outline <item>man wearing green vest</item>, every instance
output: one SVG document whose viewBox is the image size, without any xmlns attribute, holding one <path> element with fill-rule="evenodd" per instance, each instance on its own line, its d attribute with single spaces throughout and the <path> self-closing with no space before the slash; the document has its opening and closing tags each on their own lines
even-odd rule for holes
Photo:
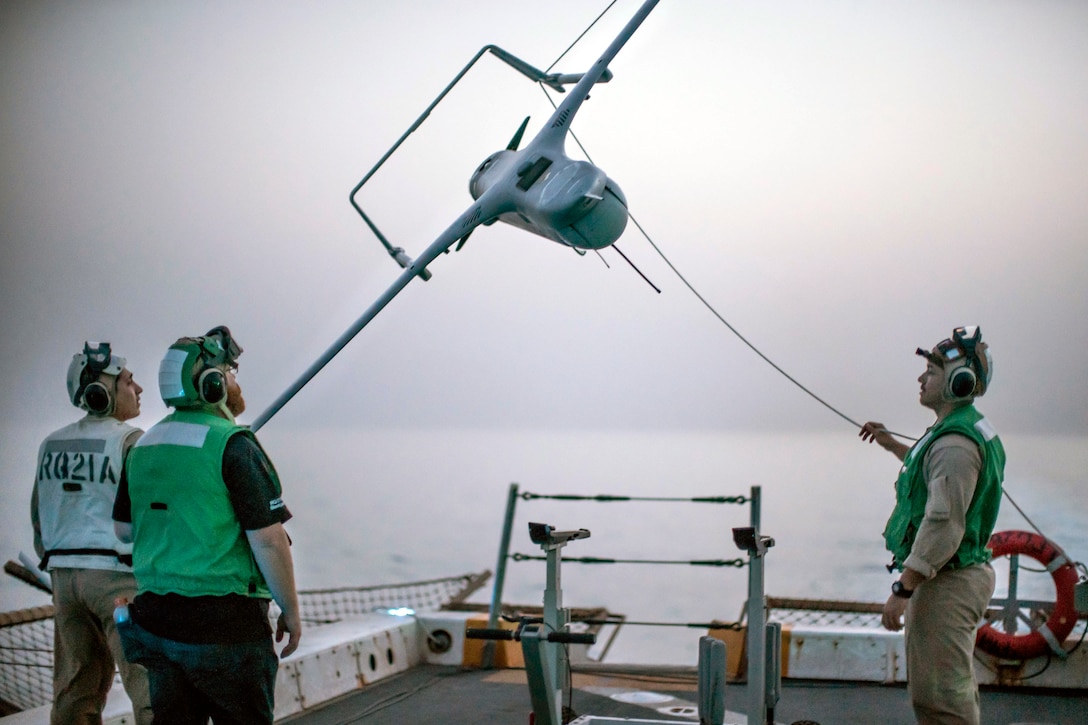
<svg viewBox="0 0 1088 725">
<path fill-rule="evenodd" d="M 904 462 L 896 483 L 896 504 L 883 534 L 893 557 L 891 568 L 901 572 L 883 609 L 882 625 L 893 632 L 905 628 L 908 688 L 917 721 L 922 724 L 979 724 L 979 694 L 973 666 L 975 631 L 994 592 L 995 580 L 987 545 L 998 515 L 1006 454 L 993 426 L 974 408 L 974 400 L 986 392 L 992 377 L 992 358 L 977 326 L 955 328 L 952 338 L 942 341 L 932 351 L 916 350 L 928 363 L 920 378 L 920 403 L 936 413 L 936 421 L 912 447 L 896 441 L 882 423 L 866 422 L 859 434 L 863 441 L 876 442 Z"/>
<path fill-rule="evenodd" d="M 215 328 L 202 337 L 180 339 L 170 347 L 158 370 L 161 397 L 176 410 L 146 432 L 133 449 L 113 510 L 118 537 L 133 541 L 133 564 L 138 590 L 121 630 L 126 657 L 147 667 L 156 724 L 223 722 L 272 724 L 277 661 L 268 614 L 270 598 L 281 608 L 275 640 L 290 635 L 281 655 L 291 655 L 300 641 L 301 623 L 289 540 L 282 524 L 291 517 L 282 499 L 277 473 L 251 431 L 234 422 L 245 406 L 236 377 L 240 349 L 226 327 Z"/>
</svg>

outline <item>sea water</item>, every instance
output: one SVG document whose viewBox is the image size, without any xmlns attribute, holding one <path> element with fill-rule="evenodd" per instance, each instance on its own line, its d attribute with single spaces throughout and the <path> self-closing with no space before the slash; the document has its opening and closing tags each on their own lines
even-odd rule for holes
<svg viewBox="0 0 1088 725">
<path fill-rule="evenodd" d="M 676 498 L 750 496 L 754 486 L 761 491 L 760 531 L 776 542 L 765 557 L 766 593 L 773 596 L 884 602 L 892 579 L 880 532 L 893 504 L 898 461 L 877 446 L 862 444 L 849 427 L 820 432 L 487 430 L 475 429 L 287 429 L 272 423 L 258 434 L 283 479 L 299 589 L 396 583 L 495 569 L 510 484 L 523 493 Z M 750 524 L 751 506 L 677 501 L 577 502 L 517 499 L 510 552 L 542 557 L 543 552 L 528 539 L 528 521 L 543 522 L 561 530 L 587 528 L 592 536 L 567 545 L 563 555 L 679 563 L 563 564 L 563 605 L 569 607 L 605 607 L 632 620 L 671 626 L 625 626 L 608 654 L 608 661 L 694 665 L 701 628 L 678 626 L 739 618 L 747 595 L 747 568 L 695 566 L 685 562 L 744 557 L 732 540 L 732 529 Z M 1076 560 L 1088 559 L 1088 510 L 1080 495 L 1083 471 L 1088 470 L 1088 439 L 1005 434 L 1008 493 L 1033 522 Z M 32 553 L 29 502 L 38 434 L 13 429 L 4 435 L 1 459 L 4 491 L 0 557 L 14 560 L 20 550 Z M 543 561 L 508 562 L 503 602 L 540 605 L 544 583 Z M 0 583 L 0 611 L 48 603 L 48 597 L 7 576 Z M 1049 575 L 1022 573 L 1020 596 L 1053 597 Z M 1006 498 L 997 529 L 1032 528 Z M 491 590 L 482 590 L 470 601 L 489 602 Z"/>
</svg>

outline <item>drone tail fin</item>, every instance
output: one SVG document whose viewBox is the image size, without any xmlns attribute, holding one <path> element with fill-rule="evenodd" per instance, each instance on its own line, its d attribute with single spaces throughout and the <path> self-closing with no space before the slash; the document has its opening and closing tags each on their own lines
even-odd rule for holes
<svg viewBox="0 0 1088 725">
<path fill-rule="evenodd" d="M 506 148 L 508 150 L 513 151 L 517 150 L 523 137 L 525 131 L 530 118 L 528 115 L 522 123 Z"/>
</svg>

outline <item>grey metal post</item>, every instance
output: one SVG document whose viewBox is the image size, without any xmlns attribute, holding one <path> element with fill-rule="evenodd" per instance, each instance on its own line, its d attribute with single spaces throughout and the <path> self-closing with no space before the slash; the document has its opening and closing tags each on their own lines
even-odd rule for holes
<svg viewBox="0 0 1088 725">
<path fill-rule="evenodd" d="M 758 531 L 761 525 L 761 486 L 752 486 L 750 490 L 750 525 Z"/>
<path fill-rule="evenodd" d="M 509 487 L 503 527 L 496 566 L 496 571 L 489 611 L 489 615 L 487 627 L 493 629 L 497 627 L 501 609 L 506 567 L 519 487 L 517 483 L 511 483 Z M 496 643 L 490 640 L 485 640 L 481 664 L 484 669 L 493 668 Z"/>
<path fill-rule="evenodd" d="M 590 532 L 585 529 L 556 532 L 547 524 L 529 523 L 530 539 L 541 546 L 546 555 L 546 582 L 543 601 L 543 616 L 540 626 L 530 625 L 523 628 L 521 640 L 525 657 L 531 695 L 534 703 L 535 721 L 540 725 L 562 725 L 563 702 L 568 700 L 570 695 L 569 664 L 566 649 L 561 642 L 548 640 L 550 636 L 564 633 L 570 621 L 570 612 L 563 607 L 560 569 L 562 561 L 561 549 L 571 541 L 590 537 Z"/>
<path fill-rule="evenodd" d="M 765 705 L 768 712 L 768 720 L 773 722 L 773 711 L 780 699 L 781 693 L 781 670 L 782 624 L 778 622 L 768 622 L 765 628 L 767 647 L 766 657 L 767 663 L 766 692 L 766 700 Z"/>
<path fill-rule="evenodd" d="M 561 551 L 563 544 L 545 547 L 546 553 L 546 584 L 543 601 L 543 631 L 545 638 L 548 633 L 565 631 L 569 618 L 569 612 L 563 608 L 561 581 Z M 568 696 L 568 678 L 569 666 L 566 647 L 556 644 L 550 644 L 552 657 L 546 659 L 552 684 L 558 699 L 558 712 L 562 713 L 562 703 Z"/>
<path fill-rule="evenodd" d="M 1019 610 L 1017 606 L 1018 584 L 1019 554 L 1012 554 L 1010 557 L 1009 568 L 1007 604 L 1005 608 L 1003 620 L 1003 626 L 1004 632 L 1011 634 L 1015 634 L 1018 627 L 1018 621 Z"/>
<path fill-rule="evenodd" d="M 700 638 L 699 643 L 698 676 L 698 712 L 700 725 L 723 725 L 725 713 L 725 701 L 727 650 L 725 642 L 712 636 L 707 635 Z"/>
<path fill-rule="evenodd" d="M 755 546 L 749 550 L 749 577 L 747 618 L 748 622 L 747 640 L 748 694 L 749 698 L 748 721 L 749 725 L 763 725 L 766 721 L 766 696 L 767 692 L 766 675 L 766 635 L 764 631 L 766 620 L 764 588 L 764 551 L 760 541 L 759 526 L 761 515 L 761 486 L 752 486 L 751 491 L 751 522 L 755 535 Z"/>
</svg>

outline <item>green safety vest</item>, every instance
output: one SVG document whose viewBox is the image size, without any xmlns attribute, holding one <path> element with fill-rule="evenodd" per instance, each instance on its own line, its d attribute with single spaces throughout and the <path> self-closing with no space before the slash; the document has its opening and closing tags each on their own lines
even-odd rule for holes
<svg viewBox="0 0 1088 725">
<path fill-rule="evenodd" d="M 144 434 L 130 453 L 127 472 L 133 524 L 133 565 L 139 591 L 160 594 L 175 593 L 191 597 L 235 594 L 267 599 L 272 597 L 234 510 L 222 474 L 222 460 L 227 441 L 233 434 L 252 435 L 248 430 L 216 415 L 189 409 L 174 412 Z M 271 466 L 269 470 L 278 493 L 279 481 Z"/>
<path fill-rule="evenodd" d="M 965 532 L 959 548 L 944 568 L 957 569 L 988 561 L 992 557 L 987 545 L 998 515 L 1006 457 L 1002 443 L 993 427 L 971 404 L 955 410 L 929 430 L 908 452 L 896 483 L 896 505 L 884 530 L 886 546 L 892 552 L 896 568 L 902 570 L 925 514 L 928 491 L 923 469 L 925 456 L 933 442 L 942 435 L 957 433 L 969 438 L 979 447 L 982 461 L 978 482 L 966 513 Z"/>
</svg>

